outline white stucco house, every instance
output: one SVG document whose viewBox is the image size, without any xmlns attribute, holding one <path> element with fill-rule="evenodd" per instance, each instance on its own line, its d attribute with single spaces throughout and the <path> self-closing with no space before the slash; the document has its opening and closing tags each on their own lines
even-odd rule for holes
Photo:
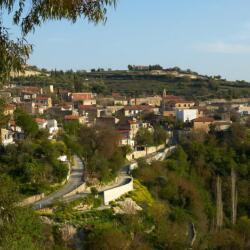
<svg viewBox="0 0 250 250">
<path fill-rule="evenodd" d="M 177 109 L 176 112 L 176 118 L 178 121 L 185 122 L 190 122 L 198 117 L 198 109 Z"/>
<path fill-rule="evenodd" d="M 48 129 L 50 134 L 56 134 L 58 131 L 58 124 L 56 120 L 54 119 L 50 119 L 52 120 L 48 120 L 47 123 L 47 129 Z"/>
<path fill-rule="evenodd" d="M 10 130 L 4 129 L 3 128 L 0 130 L 1 136 L 1 144 L 4 146 L 11 145 L 9 144 L 14 144 L 14 141 L 13 134 Z"/>
</svg>

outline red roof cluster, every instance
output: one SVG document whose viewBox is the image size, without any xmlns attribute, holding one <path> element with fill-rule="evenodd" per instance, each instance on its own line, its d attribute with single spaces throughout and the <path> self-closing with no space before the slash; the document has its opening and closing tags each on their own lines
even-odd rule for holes
<svg viewBox="0 0 250 250">
<path fill-rule="evenodd" d="M 35 121 L 38 123 L 42 123 L 46 122 L 46 119 L 42 118 L 35 118 Z"/>
<path fill-rule="evenodd" d="M 72 101 L 76 101 L 89 100 L 93 99 L 93 94 L 90 92 L 85 92 L 81 93 L 72 93 L 71 97 L 72 99 Z"/>
<path fill-rule="evenodd" d="M 79 108 L 81 110 L 86 110 L 87 111 L 91 110 L 95 110 L 98 108 L 96 106 L 90 105 L 80 105 Z"/>
<path fill-rule="evenodd" d="M 43 96 L 37 96 L 35 100 L 39 101 L 43 101 L 44 100 L 45 101 L 49 99 L 51 97 Z"/>
<path fill-rule="evenodd" d="M 41 88 L 33 86 L 23 86 L 25 87 L 21 87 L 21 91 L 25 93 L 37 94 L 41 93 Z"/>
<path fill-rule="evenodd" d="M 79 120 L 79 116 L 77 115 L 67 115 L 63 118 L 66 120 Z"/>
</svg>

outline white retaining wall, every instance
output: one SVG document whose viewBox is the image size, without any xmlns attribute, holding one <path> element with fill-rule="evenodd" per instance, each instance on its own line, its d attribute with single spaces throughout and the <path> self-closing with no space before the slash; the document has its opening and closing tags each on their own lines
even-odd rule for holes
<svg viewBox="0 0 250 250">
<path fill-rule="evenodd" d="M 106 205 L 110 204 L 108 203 L 117 199 L 123 195 L 133 190 L 133 178 L 128 178 L 128 182 L 125 184 L 109 190 L 107 190 L 103 192 L 104 200 L 104 204 Z"/>
</svg>

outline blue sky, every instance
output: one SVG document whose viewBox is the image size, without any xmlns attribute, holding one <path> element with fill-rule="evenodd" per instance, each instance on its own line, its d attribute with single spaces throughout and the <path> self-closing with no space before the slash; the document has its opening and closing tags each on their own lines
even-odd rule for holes
<svg viewBox="0 0 250 250">
<path fill-rule="evenodd" d="M 125 69 L 128 64 L 139 64 L 145 65 L 158 63 L 165 67 L 179 66 L 184 69 L 190 68 L 203 74 L 215 75 L 219 74 L 229 79 L 250 80 L 250 0 L 245 0 L 119 0 L 116 10 L 109 10 L 107 25 L 94 25 L 80 19 L 75 25 L 65 21 L 57 22 L 47 22 L 41 27 L 36 29 L 35 33 L 28 36 L 28 40 L 34 45 L 34 51 L 28 63 L 41 67 L 63 69 L 89 69 L 98 67 L 118 69 Z"/>
</svg>

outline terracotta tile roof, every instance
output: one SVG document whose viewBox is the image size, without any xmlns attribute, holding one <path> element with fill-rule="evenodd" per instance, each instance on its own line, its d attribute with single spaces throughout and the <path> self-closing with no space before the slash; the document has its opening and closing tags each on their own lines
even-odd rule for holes
<svg viewBox="0 0 250 250">
<path fill-rule="evenodd" d="M 41 88 L 33 86 L 24 86 L 22 87 L 21 88 L 22 93 L 23 92 L 30 93 L 40 93 L 41 92 Z"/>
<path fill-rule="evenodd" d="M 182 100 L 182 98 L 178 96 L 170 95 L 166 95 L 166 96 L 162 98 L 165 100 Z"/>
<path fill-rule="evenodd" d="M 17 107 L 13 104 L 8 104 L 5 106 L 5 110 L 13 110 Z"/>
<path fill-rule="evenodd" d="M 209 117 L 199 117 L 201 118 L 197 118 L 192 121 L 196 122 L 212 122 L 215 120 L 213 118 Z"/>
<path fill-rule="evenodd" d="M 79 120 L 79 116 L 77 115 L 67 115 L 63 118 L 66 120 Z"/>
<path fill-rule="evenodd" d="M 74 101 L 89 100 L 93 99 L 93 94 L 90 92 L 85 92 L 81 93 L 72 93 L 72 100 Z"/>
<path fill-rule="evenodd" d="M 112 93 L 112 97 L 117 98 L 121 97 L 120 93 L 114 92 Z"/>
<path fill-rule="evenodd" d="M 37 96 L 37 97 L 34 99 L 39 101 L 40 100 L 46 100 L 50 99 L 50 97 L 44 96 Z"/>
<path fill-rule="evenodd" d="M 140 122 L 133 120 L 128 120 L 128 123 L 131 124 L 138 124 Z"/>
<path fill-rule="evenodd" d="M 96 106 L 92 105 L 80 105 L 79 108 L 81 110 L 95 110 L 98 108 Z"/>
<path fill-rule="evenodd" d="M 42 118 L 35 118 L 35 121 L 38 123 L 42 123 L 46 122 L 46 119 Z"/>
</svg>

